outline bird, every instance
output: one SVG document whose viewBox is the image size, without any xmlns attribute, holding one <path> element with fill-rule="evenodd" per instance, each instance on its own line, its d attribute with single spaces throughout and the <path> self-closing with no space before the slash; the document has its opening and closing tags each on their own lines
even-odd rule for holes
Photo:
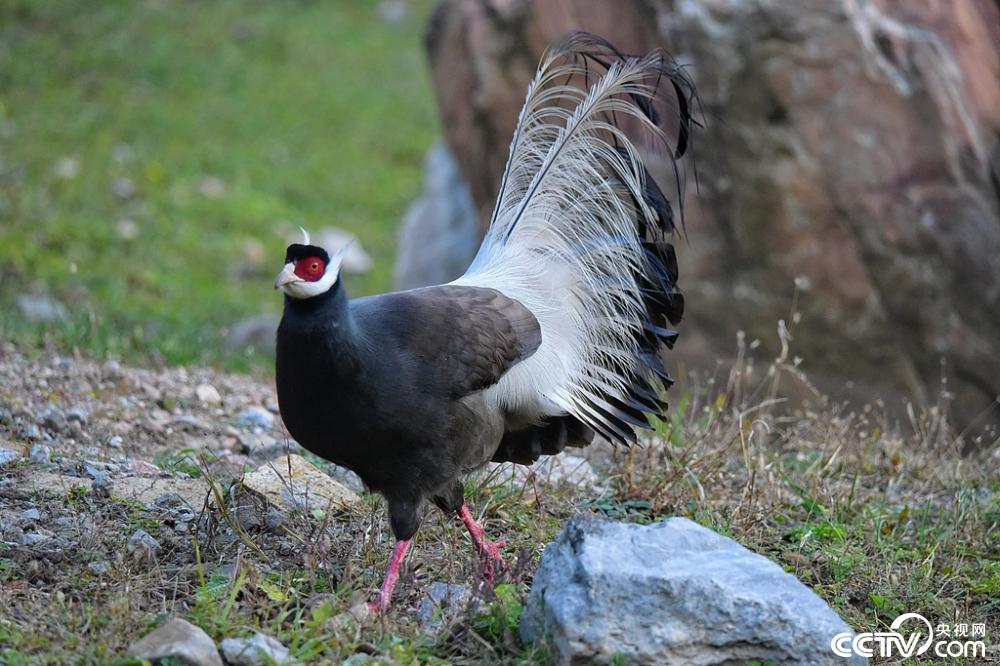
<svg viewBox="0 0 1000 666">
<path fill-rule="evenodd" d="M 503 541 L 490 541 L 464 498 L 464 478 L 491 461 L 528 465 L 572 447 L 584 447 L 599 437 L 627 447 L 637 442 L 636 428 L 645 429 L 668 408 L 663 393 L 673 382 L 663 362 L 663 351 L 673 348 L 684 307 L 673 240 L 678 219 L 683 229 L 682 169 L 678 161 L 689 151 L 693 128 L 701 126 L 692 111 L 698 98 L 686 69 L 659 50 L 642 56 L 626 55 L 598 35 L 574 31 L 544 53 L 531 83 L 514 131 L 495 206 L 483 242 L 466 272 L 451 283 L 349 299 L 340 270 L 344 254 L 310 244 L 309 234 L 289 246 L 274 287 L 284 292 L 283 314 L 276 334 L 276 388 L 281 417 L 290 434 L 308 451 L 357 473 L 368 489 L 384 497 L 395 543 L 381 587 L 367 606 L 375 615 L 387 611 L 404 560 L 426 510 L 431 504 L 464 523 L 489 579 L 504 568 Z M 673 167 L 675 200 L 671 202 L 643 164 L 640 142 L 644 151 L 661 153 Z"/>
</svg>

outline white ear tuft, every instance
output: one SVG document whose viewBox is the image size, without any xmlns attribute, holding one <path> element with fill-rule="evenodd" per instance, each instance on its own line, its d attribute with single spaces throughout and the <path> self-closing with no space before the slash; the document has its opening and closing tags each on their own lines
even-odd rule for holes
<svg viewBox="0 0 1000 666">
<path fill-rule="evenodd" d="M 300 226 L 300 230 L 303 236 L 303 240 L 302 245 L 311 245 L 310 236 L 306 229 Z"/>
</svg>

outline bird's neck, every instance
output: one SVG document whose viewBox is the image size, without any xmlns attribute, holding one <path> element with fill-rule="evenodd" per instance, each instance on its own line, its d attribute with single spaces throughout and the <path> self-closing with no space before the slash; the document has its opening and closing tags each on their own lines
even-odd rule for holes
<svg viewBox="0 0 1000 666">
<path fill-rule="evenodd" d="M 357 340 L 357 330 L 351 315 L 348 297 L 340 279 L 328 291 L 308 299 L 296 299 L 286 295 L 285 300 L 284 313 L 279 331 L 279 337 L 285 337 L 288 343 L 295 346 L 302 345 L 301 349 L 326 349 L 335 357 L 356 358 L 358 349 Z"/>
</svg>

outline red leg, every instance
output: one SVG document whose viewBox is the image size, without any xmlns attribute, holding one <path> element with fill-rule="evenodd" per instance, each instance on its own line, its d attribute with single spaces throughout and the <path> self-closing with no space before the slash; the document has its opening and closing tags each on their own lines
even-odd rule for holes
<svg viewBox="0 0 1000 666">
<path fill-rule="evenodd" d="M 396 542 L 380 591 L 374 600 L 368 604 L 369 610 L 374 614 L 379 614 L 387 610 L 390 604 L 392 591 L 399 577 L 399 570 L 413 539 L 408 539 Z"/>
<path fill-rule="evenodd" d="M 491 542 L 486 539 L 483 527 L 475 520 L 470 511 L 467 504 L 463 503 L 460 509 L 459 514 L 469 533 L 477 550 L 486 560 L 486 570 L 485 575 L 487 580 L 492 582 L 496 568 L 502 571 L 507 569 L 500 552 L 500 548 L 506 545 L 506 541 Z"/>
</svg>

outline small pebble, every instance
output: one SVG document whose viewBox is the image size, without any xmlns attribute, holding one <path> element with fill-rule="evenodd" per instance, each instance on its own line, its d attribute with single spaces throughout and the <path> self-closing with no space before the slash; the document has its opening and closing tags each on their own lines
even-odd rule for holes
<svg viewBox="0 0 1000 666">
<path fill-rule="evenodd" d="M 66 419 L 71 422 L 77 422 L 83 424 L 87 423 L 88 413 L 81 408 L 72 408 L 65 411 L 65 415 Z"/>
<path fill-rule="evenodd" d="M 67 418 L 62 412 L 54 408 L 49 408 L 41 412 L 38 417 L 39 424 L 49 431 L 55 433 L 63 432 L 67 426 Z"/>
<path fill-rule="evenodd" d="M 195 392 L 198 399 L 200 402 L 210 405 L 216 405 L 221 403 L 222 401 L 221 395 L 215 387 L 209 384 L 201 384 L 196 387 Z"/>
<path fill-rule="evenodd" d="M 230 638 L 222 640 L 220 647 L 226 662 L 234 666 L 262 666 L 266 664 L 284 664 L 291 663 L 289 652 L 287 648 L 274 638 L 258 632 L 250 638 Z"/>
<path fill-rule="evenodd" d="M 34 463 L 45 463 L 49 462 L 51 455 L 51 449 L 49 446 L 42 444 L 35 444 L 30 448 L 29 460 Z"/>
<path fill-rule="evenodd" d="M 254 406 L 244 410 L 237 415 L 234 421 L 237 426 L 245 429 L 254 430 L 263 430 L 272 428 L 274 423 L 274 417 L 269 411 L 263 408 Z"/>
<path fill-rule="evenodd" d="M 134 555 L 139 560 L 152 560 L 161 547 L 160 542 L 153 538 L 151 534 L 145 530 L 140 528 L 135 531 L 129 538 L 128 543 L 128 551 Z"/>
<path fill-rule="evenodd" d="M 18 524 L 23 526 L 35 523 L 42 519 L 42 514 L 40 510 L 36 508 L 30 508 L 21 512 L 18 517 Z"/>
<path fill-rule="evenodd" d="M 84 466 L 84 472 L 86 476 L 94 480 L 95 484 L 100 485 L 108 484 L 110 480 L 108 471 L 88 462 Z"/>
<path fill-rule="evenodd" d="M 103 365 L 102 370 L 103 376 L 106 381 L 116 381 L 122 377 L 122 369 L 120 364 L 114 360 L 108 360 Z"/>
<path fill-rule="evenodd" d="M 265 516 L 265 525 L 269 530 L 276 531 L 280 529 L 284 524 L 286 519 L 284 514 L 273 506 L 268 506 Z"/>
<path fill-rule="evenodd" d="M 31 546 L 44 541 L 48 540 L 51 536 L 35 532 L 30 533 L 25 533 L 20 540 L 20 545 L 25 546 Z"/>
<path fill-rule="evenodd" d="M 46 439 L 46 434 L 35 424 L 25 424 L 19 429 L 18 434 L 20 438 L 29 441 L 36 441 Z"/>
<path fill-rule="evenodd" d="M 96 574 L 101 575 L 106 574 L 110 568 L 109 563 L 105 560 L 101 560 L 99 561 L 94 561 L 89 563 L 88 566 L 89 569 Z"/>
<path fill-rule="evenodd" d="M 133 460 L 129 465 L 130 470 L 134 473 L 140 476 L 147 476 L 152 477 L 159 476 L 162 471 L 157 465 L 143 460 Z"/>
<path fill-rule="evenodd" d="M 169 422 L 172 426 L 180 427 L 203 428 L 202 424 L 194 415 L 188 414 L 181 414 L 171 418 Z"/>
<path fill-rule="evenodd" d="M 3 465 L 15 462 L 21 459 L 22 456 L 18 453 L 10 449 L 4 448 L 0 448 L 0 465 Z"/>
</svg>

